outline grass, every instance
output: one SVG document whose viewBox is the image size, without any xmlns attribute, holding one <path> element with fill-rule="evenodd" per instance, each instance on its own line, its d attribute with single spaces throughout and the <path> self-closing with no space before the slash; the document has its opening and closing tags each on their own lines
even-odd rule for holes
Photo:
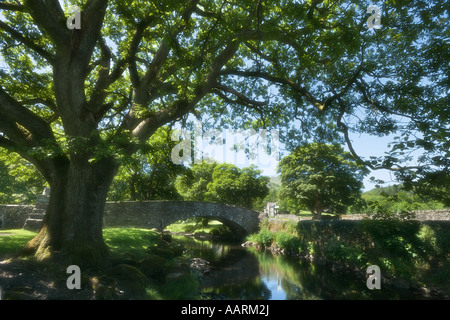
<svg viewBox="0 0 450 320">
<path fill-rule="evenodd" d="M 168 230 L 175 233 L 182 233 L 187 232 L 185 233 L 203 232 L 208 233 L 212 231 L 213 229 L 223 227 L 223 224 L 220 222 L 215 220 L 211 221 L 210 222 L 209 220 L 207 225 L 202 225 L 202 224 L 191 219 L 190 219 L 183 221 L 178 222 L 180 223 L 175 223 L 167 227 Z"/>
<path fill-rule="evenodd" d="M 0 231 L 0 260 L 2 260 L 11 257 L 24 247 L 28 241 L 35 237 L 37 233 L 21 229 L 11 229 L 9 230 L 4 230 Z"/>
<path fill-rule="evenodd" d="M 147 247 L 156 245 L 159 235 L 157 232 L 146 229 L 132 228 L 108 228 L 103 230 L 103 235 L 105 242 L 108 246 L 113 256 L 120 256 L 129 255 L 130 259 L 139 260 L 145 257 Z"/>
<path fill-rule="evenodd" d="M 135 290 L 136 294 L 141 294 L 139 299 L 194 299 L 198 297 L 198 278 L 184 267 L 182 253 L 173 251 L 177 244 L 159 247 L 158 243 L 161 238 L 158 232 L 146 229 L 132 228 L 109 228 L 103 230 L 103 237 L 110 251 L 110 256 L 113 263 L 113 268 L 95 276 L 104 286 L 113 288 L 117 282 L 127 282 L 126 291 Z M 0 230 L 0 260 L 8 259 L 23 248 L 27 242 L 33 238 L 37 233 L 20 229 Z M 110 296 L 111 289 L 106 289 L 105 297 L 100 294 L 100 299 Z M 178 277 L 164 277 L 173 272 Z M 149 252 L 149 248 L 155 249 Z"/>
<path fill-rule="evenodd" d="M 103 230 L 103 236 L 106 243 L 110 249 L 113 255 L 120 255 L 132 251 L 137 258 L 145 253 L 145 249 L 156 243 L 158 236 L 157 232 L 145 229 L 131 228 L 109 228 Z M 3 258 L 12 256 L 24 247 L 28 241 L 30 241 L 38 233 L 21 229 L 0 230 L 0 259 Z"/>
</svg>

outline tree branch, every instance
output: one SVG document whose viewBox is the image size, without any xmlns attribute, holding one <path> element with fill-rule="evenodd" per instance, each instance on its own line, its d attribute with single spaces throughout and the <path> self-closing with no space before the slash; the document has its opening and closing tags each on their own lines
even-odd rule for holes
<svg viewBox="0 0 450 320">
<path fill-rule="evenodd" d="M 147 139 L 155 132 L 158 127 L 181 117 L 191 111 L 199 101 L 217 85 L 217 78 L 221 69 L 233 56 L 239 47 L 239 43 L 237 41 L 233 41 L 226 46 L 226 47 L 217 57 L 213 63 L 205 80 L 195 91 L 196 95 L 191 101 L 181 100 L 174 102 L 171 106 L 160 111 L 153 115 L 142 120 L 132 131 L 133 135 L 142 141 Z"/>
<path fill-rule="evenodd" d="M 23 12 L 27 10 L 26 9 L 23 5 L 7 3 L 0 3 L 0 10 L 4 10 L 13 11 Z"/>
<path fill-rule="evenodd" d="M 102 27 L 105 14 L 108 2 L 107 0 L 89 0 L 84 7 L 81 13 L 82 26 L 80 30 L 72 30 L 70 47 L 72 56 L 75 63 L 79 65 L 79 67 L 87 73 L 90 59 L 97 43 L 101 36 L 100 31 Z"/>
<path fill-rule="evenodd" d="M 182 13 L 181 18 L 180 24 L 176 27 L 174 31 L 168 31 L 168 33 L 161 43 L 159 48 L 145 74 L 142 78 L 136 91 L 136 102 L 142 105 L 146 105 L 150 96 L 149 90 L 157 79 L 157 76 L 161 69 L 168 56 L 171 49 L 167 43 L 173 42 L 176 38 L 186 27 L 193 13 L 197 7 L 198 0 L 191 0 L 189 5 L 187 9 Z"/>
<path fill-rule="evenodd" d="M 0 20 L 0 29 L 5 31 L 7 33 L 14 39 L 18 41 L 27 47 L 31 49 L 48 61 L 51 64 L 53 64 L 53 56 L 43 48 L 38 45 L 31 40 L 32 39 L 27 38 L 4 22 Z"/>
<path fill-rule="evenodd" d="M 325 106 L 322 102 L 315 98 L 310 92 L 293 81 L 289 79 L 271 75 L 267 73 L 260 71 L 249 71 L 233 70 L 227 69 L 229 70 L 224 70 L 220 72 L 220 75 L 235 75 L 245 77 L 252 77 L 261 78 L 274 83 L 277 83 L 289 86 L 292 89 L 298 92 L 307 98 L 308 101 L 321 111 L 324 110 Z"/>
<path fill-rule="evenodd" d="M 420 169 L 423 167 L 417 166 L 399 166 L 395 167 L 382 165 L 380 166 L 374 166 L 370 161 L 366 161 L 361 158 L 357 153 L 354 148 L 351 140 L 349 136 L 349 131 L 348 126 L 341 120 L 345 114 L 345 104 L 339 97 L 338 99 L 340 107 L 340 112 L 337 119 L 337 124 L 338 128 L 340 128 L 344 135 L 344 138 L 351 154 L 355 158 L 358 163 L 364 165 L 372 170 L 379 170 L 383 169 L 398 172 L 406 170 L 415 169 Z"/>
<path fill-rule="evenodd" d="M 359 90 L 363 97 L 364 102 L 369 103 L 373 106 L 375 106 L 377 109 L 387 113 L 407 118 L 415 122 L 422 122 L 416 118 L 412 116 L 397 112 L 384 106 L 378 101 L 375 99 L 373 99 L 367 91 L 367 87 L 368 87 L 362 79 L 360 79 L 354 82 Z"/>
<path fill-rule="evenodd" d="M 15 100 L 9 95 L 0 87 L 0 113 L 4 119 L 11 119 L 8 121 L 4 121 L 11 123 L 18 123 L 31 133 L 33 137 L 38 141 L 42 139 L 54 140 L 53 133 L 49 125 L 46 121 L 35 114 L 26 108 L 21 104 Z"/>
<path fill-rule="evenodd" d="M 53 40 L 57 45 L 63 45 L 70 37 L 70 32 L 66 26 L 66 18 L 58 0 L 25 0 L 24 2 L 35 22 L 41 30 L 47 33 Z"/>
<path fill-rule="evenodd" d="M 54 102 L 49 100 L 38 98 L 33 98 L 35 99 L 31 99 L 19 101 L 22 105 L 30 105 L 41 104 L 46 106 L 54 112 L 57 112 L 57 108 Z"/>
<path fill-rule="evenodd" d="M 247 106 L 252 106 L 259 107 L 266 106 L 270 103 L 267 101 L 259 101 L 251 99 L 247 97 L 243 94 L 234 89 L 227 86 L 221 85 L 216 85 L 214 89 L 218 89 L 213 91 L 216 93 L 221 94 L 221 96 L 223 96 L 227 97 L 219 91 L 217 90 L 220 90 L 224 92 L 230 93 L 236 96 L 238 100 L 230 100 L 235 102 L 236 103 L 243 104 Z"/>
</svg>

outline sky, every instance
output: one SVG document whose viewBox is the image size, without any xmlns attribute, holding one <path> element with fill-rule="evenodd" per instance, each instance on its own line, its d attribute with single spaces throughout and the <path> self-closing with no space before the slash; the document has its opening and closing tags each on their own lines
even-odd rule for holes
<svg viewBox="0 0 450 320">
<path fill-rule="evenodd" d="M 213 145 L 209 143 L 210 139 L 204 136 L 203 140 L 199 138 L 193 138 L 194 149 L 191 149 L 191 154 L 199 156 L 201 150 L 204 159 L 209 157 L 215 161 L 231 163 L 241 168 L 246 167 L 252 164 L 256 165 L 263 175 L 271 177 L 277 176 L 279 158 L 287 155 L 283 149 L 283 145 L 280 141 L 276 145 L 282 153 L 280 157 L 276 158 L 273 153 L 267 154 L 261 149 L 255 150 L 256 156 L 254 159 L 249 159 L 243 151 L 232 150 L 232 146 L 237 143 L 242 143 L 248 141 L 249 132 L 245 130 L 244 134 L 235 134 L 230 131 L 224 130 L 216 132 L 226 139 L 225 143 L 217 145 Z M 364 159 L 368 159 L 371 156 L 382 156 L 389 151 L 388 144 L 393 141 L 393 135 L 385 137 L 372 136 L 367 134 L 350 134 L 350 138 L 356 153 Z M 375 177 L 375 179 L 385 181 L 385 186 L 399 183 L 395 181 L 394 175 L 388 170 L 373 170 L 366 177 L 364 181 L 364 192 L 375 188 L 376 183 L 370 181 L 370 177 Z M 260 131 L 257 131 L 255 136 L 251 138 L 253 143 L 261 138 Z M 266 130 L 267 137 L 272 134 L 272 130 Z M 172 140 L 181 142 L 183 140 L 178 140 L 178 135 Z M 272 145 L 266 139 L 266 146 Z M 344 145 L 344 150 L 348 151 L 347 145 Z"/>
</svg>

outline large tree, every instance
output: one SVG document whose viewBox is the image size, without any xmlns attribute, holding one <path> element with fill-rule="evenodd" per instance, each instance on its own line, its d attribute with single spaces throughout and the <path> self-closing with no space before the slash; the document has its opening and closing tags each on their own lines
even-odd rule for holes
<svg viewBox="0 0 450 320">
<path fill-rule="evenodd" d="M 372 1 L 341 1 L 191 0 L 187 1 L 159 0 L 142 1 L 105 0 L 64 1 L 52 0 L 10 0 L 0 2 L 0 48 L 6 69 L 0 70 L 0 146 L 18 154 L 35 165 L 51 186 L 50 204 L 42 229 L 26 248 L 40 258 L 55 257 L 57 252 L 75 263 L 97 263 L 108 255 L 102 236 L 102 215 L 108 189 L 124 157 L 134 153 L 160 127 L 172 122 L 186 119 L 188 114 L 213 117 L 219 125 L 233 125 L 244 129 L 262 127 L 294 128 L 292 121 L 302 130 L 282 132 L 283 138 L 310 139 L 320 121 L 334 124 L 350 146 L 349 132 L 353 130 L 381 135 L 399 132 L 403 138 L 392 146 L 403 153 L 415 148 L 425 148 L 425 155 L 418 166 L 402 166 L 400 154 L 381 159 L 360 160 L 375 168 L 383 167 L 408 172 L 411 183 L 432 170 L 448 174 L 449 163 L 448 46 L 446 39 L 448 12 L 443 1 L 384 1 L 382 8 L 381 28 L 368 30 L 366 22 L 370 15 L 367 10 Z M 81 11 L 81 28 L 67 28 L 67 19 L 72 13 L 61 6 L 61 2 L 78 6 Z"/>
<path fill-rule="evenodd" d="M 281 160 L 279 167 L 282 186 L 280 192 L 280 198 L 291 200 L 299 209 L 302 205 L 309 210 L 316 219 L 320 219 L 323 212 L 327 210 L 333 213 L 341 214 L 346 213 L 348 207 L 356 203 L 361 196 L 363 184 L 362 181 L 364 177 L 368 172 L 366 167 L 358 163 L 355 159 L 349 152 L 345 152 L 340 145 L 331 145 L 320 143 L 313 143 L 297 147 L 292 153 Z"/>
</svg>

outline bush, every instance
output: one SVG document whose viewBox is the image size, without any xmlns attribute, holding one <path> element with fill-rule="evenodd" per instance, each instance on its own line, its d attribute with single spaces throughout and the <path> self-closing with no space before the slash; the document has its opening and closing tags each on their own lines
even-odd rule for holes
<svg viewBox="0 0 450 320">
<path fill-rule="evenodd" d="M 262 246 L 265 247 L 270 247 L 272 244 L 275 238 L 275 234 L 269 230 L 265 229 L 263 229 L 258 233 L 256 241 Z"/>
<path fill-rule="evenodd" d="M 300 241 L 298 238 L 286 232 L 283 231 L 276 234 L 276 242 L 278 246 L 279 247 L 290 252 L 297 252 L 299 251 Z"/>
</svg>

